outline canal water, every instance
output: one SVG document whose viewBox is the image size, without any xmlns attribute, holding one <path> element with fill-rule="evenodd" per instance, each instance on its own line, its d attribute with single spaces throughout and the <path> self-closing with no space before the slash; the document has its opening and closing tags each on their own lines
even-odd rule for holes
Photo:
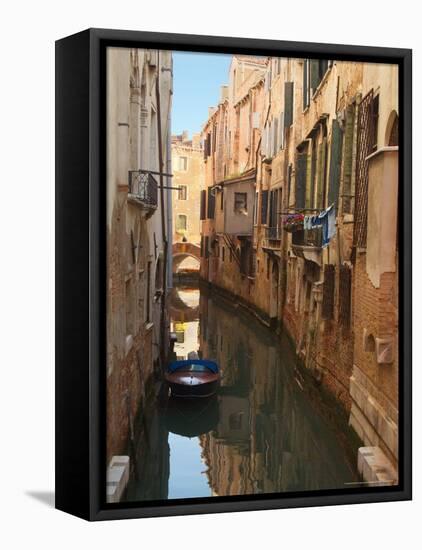
<svg viewBox="0 0 422 550">
<path fill-rule="evenodd" d="M 133 449 L 132 465 L 126 500 L 152 500 L 332 489 L 345 489 L 355 486 L 359 479 L 356 469 L 357 449 L 345 419 L 326 395 L 309 380 L 303 367 L 299 364 L 287 335 L 277 336 L 253 317 L 217 294 L 180 286 L 173 289 L 170 301 L 171 329 L 178 336 L 174 351 L 178 358 L 185 358 L 190 351 L 197 351 L 200 357 L 216 360 L 220 365 L 222 377 L 219 392 L 212 399 L 178 400 L 161 394 L 150 411 L 139 418 L 136 432 L 140 434 Z"/>
</svg>

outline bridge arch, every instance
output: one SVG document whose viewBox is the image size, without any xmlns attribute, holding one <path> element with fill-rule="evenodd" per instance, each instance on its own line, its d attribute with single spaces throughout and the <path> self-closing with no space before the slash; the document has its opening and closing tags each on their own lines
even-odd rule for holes
<svg viewBox="0 0 422 550">
<path fill-rule="evenodd" d="M 177 243 L 174 243 L 172 247 L 173 267 L 173 273 L 177 272 L 180 265 L 186 258 L 191 257 L 200 262 L 200 246 L 187 242 L 181 242 Z M 199 271 L 199 265 L 198 268 Z"/>
</svg>

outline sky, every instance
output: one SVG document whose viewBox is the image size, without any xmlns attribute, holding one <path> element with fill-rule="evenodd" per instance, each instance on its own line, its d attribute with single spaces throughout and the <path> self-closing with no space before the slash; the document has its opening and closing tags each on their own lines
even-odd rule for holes
<svg viewBox="0 0 422 550">
<path fill-rule="evenodd" d="M 181 134 L 183 130 L 188 130 L 190 138 L 195 133 L 200 131 L 203 124 L 208 119 L 208 108 L 217 105 L 220 97 L 220 86 L 228 83 L 229 68 L 232 56 L 223 54 L 213 54 L 178 52 L 173 52 L 173 85 L 172 134 Z"/>
</svg>

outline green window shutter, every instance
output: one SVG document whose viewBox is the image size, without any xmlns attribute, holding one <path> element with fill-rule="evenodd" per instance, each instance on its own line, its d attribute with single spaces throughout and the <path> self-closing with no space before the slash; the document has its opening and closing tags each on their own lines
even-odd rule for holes
<svg viewBox="0 0 422 550">
<path fill-rule="evenodd" d="M 285 82 L 284 89 L 284 128 L 288 128 L 292 125 L 293 121 L 293 82 Z"/>
<path fill-rule="evenodd" d="M 295 189 L 295 207 L 298 209 L 305 209 L 306 180 L 307 164 L 307 153 L 301 153 L 297 155 L 296 162 Z"/>
<path fill-rule="evenodd" d="M 308 88 L 309 84 L 308 79 L 308 66 L 309 60 L 305 59 L 303 65 L 303 110 L 305 110 L 309 103 L 308 100 Z"/>
<path fill-rule="evenodd" d="M 310 59 L 310 82 L 311 94 L 313 94 L 318 86 L 321 79 L 320 80 L 319 69 L 319 60 L 312 59 L 311 61 Z"/>
<path fill-rule="evenodd" d="M 200 219 L 202 220 L 206 219 L 206 192 L 205 190 L 201 190 L 200 205 Z"/>
<path fill-rule="evenodd" d="M 337 206 L 339 191 L 341 169 L 342 147 L 342 143 L 343 133 L 337 120 L 333 120 L 332 124 L 331 143 L 330 166 L 328 197 L 328 205 L 334 204 Z"/>
<path fill-rule="evenodd" d="M 208 202 L 207 217 L 208 219 L 212 219 L 214 218 L 215 206 L 215 197 L 213 193 L 212 192 L 211 188 L 208 188 Z"/>
<path fill-rule="evenodd" d="M 307 153 L 306 162 L 306 182 L 305 203 L 305 208 L 312 208 L 312 155 L 311 150 Z"/>
<path fill-rule="evenodd" d="M 349 105 L 346 111 L 346 119 L 344 141 L 344 156 L 343 179 L 343 199 L 342 203 L 343 207 L 343 212 L 348 213 L 352 213 L 352 196 L 353 192 L 352 185 L 353 151 L 354 132 L 355 120 L 355 109 L 354 105 Z"/>
<path fill-rule="evenodd" d="M 317 192 L 316 209 L 323 209 L 324 205 L 325 174 L 326 154 L 326 146 L 327 148 L 326 138 L 324 138 L 323 142 L 319 145 L 318 152 L 317 182 Z"/>
</svg>

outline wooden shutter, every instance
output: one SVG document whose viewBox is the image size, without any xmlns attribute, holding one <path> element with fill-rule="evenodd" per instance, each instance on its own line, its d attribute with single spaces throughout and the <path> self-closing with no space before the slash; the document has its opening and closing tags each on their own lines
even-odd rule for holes
<svg viewBox="0 0 422 550">
<path fill-rule="evenodd" d="M 326 154 L 327 144 L 325 136 L 323 142 L 319 144 L 318 153 L 317 181 L 317 185 L 316 206 L 317 209 L 324 209 L 325 189 L 326 160 Z"/>
<path fill-rule="evenodd" d="M 337 120 L 333 120 L 332 123 L 331 144 L 330 163 L 328 198 L 328 205 L 334 204 L 337 206 L 339 191 L 341 168 L 342 146 L 342 142 L 343 134 L 341 129 Z"/>
<path fill-rule="evenodd" d="M 268 190 L 263 190 L 261 193 L 261 224 L 266 224 L 267 222 L 268 201 Z"/>
<path fill-rule="evenodd" d="M 209 256 L 209 236 L 205 236 L 204 243 L 204 254 L 205 258 L 208 258 Z"/>
<path fill-rule="evenodd" d="M 324 266 L 323 298 L 322 303 L 322 318 L 326 320 L 333 318 L 334 314 L 334 307 L 335 285 L 335 266 L 331 264 L 328 264 Z"/>
<path fill-rule="evenodd" d="M 313 94 L 317 88 L 319 84 L 320 80 L 319 69 L 319 60 L 312 59 L 311 61 L 310 59 L 310 82 L 311 94 Z"/>
<path fill-rule="evenodd" d="M 293 121 L 293 82 L 285 82 L 284 89 L 284 128 L 288 128 L 292 125 Z"/>
<path fill-rule="evenodd" d="M 351 283 L 352 279 L 351 274 L 351 268 L 345 264 L 340 267 L 339 280 L 339 323 L 346 328 L 350 328 L 351 314 Z"/>
<path fill-rule="evenodd" d="M 302 85 L 303 97 L 303 109 L 304 111 L 309 104 L 308 97 L 308 88 L 309 84 L 308 79 L 308 66 L 309 60 L 305 59 L 303 63 L 303 81 Z"/>
<path fill-rule="evenodd" d="M 344 155 L 343 176 L 342 209 L 343 213 L 352 213 L 353 211 L 352 207 L 353 201 L 352 177 L 353 155 L 354 130 L 355 122 L 355 105 L 348 105 L 346 112 L 346 119 L 344 141 Z"/>
<path fill-rule="evenodd" d="M 201 220 L 205 220 L 206 218 L 206 190 L 201 190 L 200 203 L 200 218 Z"/>
<path fill-rule="evenodd" d="M 306 183 L 307 161 L 307 152 L 297 154 L 296 161 L 295 193 L 295 207 L 298 209 L 305 209 Z"/>
<path fill-rule="evenodd" d="M 278 151 L 279 147 L 279 143 L 278 124 L 278 120 L 276 117 L 273 122 L 273 139 L 272 156 L 276 155 Z"/>
<path fill-rule="evenodd" d="M 279 129 L 278 148 L 280 149 L 284 149 L 284 114 L 282 111 L 279 116 Z"/>
<path fill-rule="evenodd" d="M 215 206 L 215 197 L 213 193 L 212 192 L 211 188 L 208 188 L 208 202 L 207 217 L 208 219 L 212 219 L 214 218 Z"/>
</svg>

